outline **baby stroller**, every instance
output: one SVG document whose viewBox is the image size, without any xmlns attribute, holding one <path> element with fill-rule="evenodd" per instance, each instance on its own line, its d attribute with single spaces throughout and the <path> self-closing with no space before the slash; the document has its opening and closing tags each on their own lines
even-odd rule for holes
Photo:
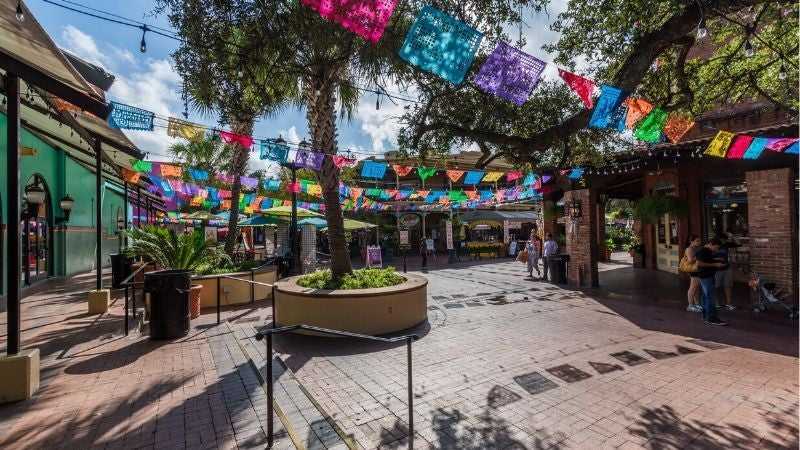
<svg viewBox="0 0 800 450">
<path fill-rule="evenodd" d="M 770 305 L 785 309 L 789 314 L 790 319 L 798 319 L 798 310 L 797 306 L 790 306 L 785 303 L 785 294 L 781 290 L 777 288 L 775 283 L 768 282 L 764 282 L 760 276 L 755 272 L 751 274 L 751 278 L 748 284 L 755 293 L 756 298 L 752 308 L 755 313 L 759 313 L 767 310 Z"/>
</svg>

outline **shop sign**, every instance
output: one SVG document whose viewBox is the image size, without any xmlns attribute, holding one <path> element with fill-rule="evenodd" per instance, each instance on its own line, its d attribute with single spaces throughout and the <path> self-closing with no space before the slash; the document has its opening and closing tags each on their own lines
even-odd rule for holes
<svg viewBox="0 0 800 450">
<path fill-rule="evenodd" d="M 382 263 L 381 248 L 378 246 L 367 246 L 367 267 L 378 267 L 378 268 L 382 267 Z"/>
<path fill-rule="evenodd" d="M 445 220 L 446 240 L 447 250 L 451 250 L 454 248 L 453 245 L 453 238 L 452 221 L 448 220 L 446 222 Z"/>
<path fill-rule="evenodd" d="M 420 223 L 420 218 L 417 214 L 409 213 L 410 214 L 405 214 L 399 217 L 398 223 L 401 228 L 411 228 L 415 226 Z"/>
</svg>

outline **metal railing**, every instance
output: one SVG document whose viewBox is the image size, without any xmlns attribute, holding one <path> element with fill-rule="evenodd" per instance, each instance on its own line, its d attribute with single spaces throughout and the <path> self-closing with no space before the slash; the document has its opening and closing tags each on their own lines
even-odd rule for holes
<svg viewBox="0 0 800 450">
<path fill-rule="evenodd" d="M 135 282 L 131 281 L 141 272 L 151 264 L 143 264 L 120 283 L 120 286 L 123 286 L 125 291 L 125 309 L 124 332 L 127 337 L 129 334 L 129 313 L 131 309 L 135 312 L 136 310 L 136 285 L 143 285 L 143 282 Z M 129 305 L 129 299 L 132 299 L 132 309 Z M 129 288 L 133 289 L 132 295 L 129 295 Z M 143 288 L 141 292 L 145 292 Z"/>
<path fill-rule="evenodd" d="M 309 331 L 336 336 L 347 337 L 385 343 L 406 342 L 407 354 L 407 383 L 408 405 L 408 448 L 413 450 L 414 430 L 413 405 L 412 349 L 412 342 L 419 337 L 413 334 L 389 338 L 379 337 L 300 324 L 275 328 L 270 328 L 260 331 L 256 335 L 256 340 L 261 341 L 266 337 L 267 387 L 268 429 L 267 427 L 268 448 L 272 448 L 274 441 L 274 413 L 273 409 L 274 391 L 272 352 L 273 346 L 273 335 L 299 330 Z M 275 314 L 273 309 L 273 318 Z"/>
</svg>

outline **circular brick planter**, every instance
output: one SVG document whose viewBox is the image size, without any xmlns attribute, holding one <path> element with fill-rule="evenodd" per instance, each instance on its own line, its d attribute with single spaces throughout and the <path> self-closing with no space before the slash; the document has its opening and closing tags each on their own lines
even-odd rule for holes
<svg viewBox="0 0 800 450">
<path fill-rule="evenodd" d="M 301 287 L 296 282 L 299 276 L 287 278 L 277 282 L 275 286 L 275 320 L 278 326 L 285 326 L 303 324 L 343 331 L 372 335 L 381 335 L 411 328 L 427 320 L 427 279 L 417 275 L 403 274 L 406 281 L 396 286 L 371 289 L 345 290 L 321 290 Z"/>
</svg>

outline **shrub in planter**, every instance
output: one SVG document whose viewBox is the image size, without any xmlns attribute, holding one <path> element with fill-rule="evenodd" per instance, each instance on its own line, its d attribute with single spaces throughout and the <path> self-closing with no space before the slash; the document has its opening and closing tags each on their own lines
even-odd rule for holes
<svg viewBox="0 0 800 450">
<path fill-rule="evenodd" d="M 129 246 L 126 250 L 126 255 L 146 258 L 165 269 L 145 274 L 144 290 L 150 294 L 150 339 L 171 339 L 185 336 L 189 331 L 191 272 L 201 269 L 230 263 L 230 259 L 220 249 L 213 247 L 211 241 L 206 241 L 203 233 L 198 230 L 188 234 L 178 234 L 172 230 L 151 226 L 135 228 L 128 231 Z"/>
</svg>

